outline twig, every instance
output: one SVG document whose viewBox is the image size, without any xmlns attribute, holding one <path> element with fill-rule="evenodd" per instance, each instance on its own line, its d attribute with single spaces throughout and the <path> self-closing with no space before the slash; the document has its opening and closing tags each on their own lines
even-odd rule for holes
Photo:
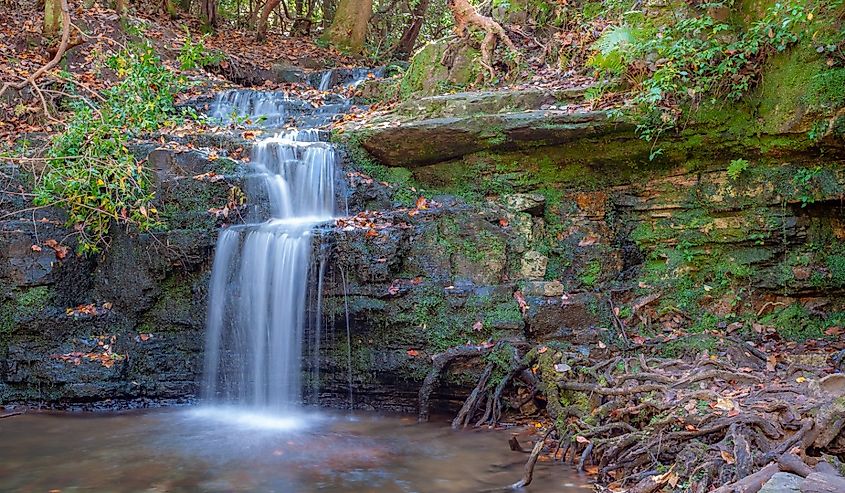
<svg viewBox="0 0 845 493">
<path fill-rule="evenodd" d="M 554 426 L 550 426 L 542 436 L 535 444 L 532 450 L 528 460 L 525 465 L 522 478 L 511 486 L 511 489 L 520 489 L 530 484 L 533 480 L 533 474 L 535 465 L 544 445 L 546 439 L 554 429 Z"/>
<path fill-rule="evenodd" d="M 5 83 L 0 90 L 0 97 L 4 94 L 7 89 L 11 88 L 19 90 L 24 88 L 26 85 L 33 84 L 42 74 L 56 66 L 61 60 L 68 46 L 71 24 L 71 20 L 67 0 L 61 0 L 61 10 L 63 26 L 62 36 L 60 44 L 53 59 L 37 70 L 21 83 Z"/>
</svg>

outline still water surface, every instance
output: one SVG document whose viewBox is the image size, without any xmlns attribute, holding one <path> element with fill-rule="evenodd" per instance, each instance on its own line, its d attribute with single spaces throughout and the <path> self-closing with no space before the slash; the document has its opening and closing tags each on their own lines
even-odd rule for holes
<svg viewBox="0 0 845 493">
<path fill-rule="evenodd" d="M 510 451 L 507 442 L 509 431 L 451 431 L 446 421 L 418 425 L 414 418 L 368 414 L 332 414 L 321 410 L 284 418 L 196 408 L 115 414 L 59 414 L 33 413 L 0 420 L 0 492 L 29 492 L 178 493 L 187 492 L 370 493 L 460 493 L 489 491 L 512 483 L 520 477 L 526 455 Z M 536 469 L 534 483 L 523 491 L 534 493 L 585 493 L 592 490 L 569 466 L 539 462 Z"/>
</svg>

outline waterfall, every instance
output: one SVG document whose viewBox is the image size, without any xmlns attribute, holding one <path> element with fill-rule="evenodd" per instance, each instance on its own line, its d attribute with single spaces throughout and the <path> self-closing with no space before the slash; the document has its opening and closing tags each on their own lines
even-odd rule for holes
<svg viewBox="0 0 845 493">
<path fill-rule="evenodd" d="M 290 99 L 283 93 L 234 90 L 219 92 L 211 106 L 210 117 L 223 123 L 230 123 L 245 118 L 250 118 L 255 123 L 260 123 L 266 125 L 276 125 L 282 123 L 288 116 L 286 109 Z M 258 118 L 261 122 L 255 122 Z"/>
<path fill-rule="evenodd" d="M 331 87 L 333 73 L 330 69 L 322 75 L 318 88 L 321 91 L 328 91 Z"/>
<path fill-rule="evenodd" d="M 205 368 L 203 387 L 204 398 L 212 403 L 245 406 L 261 411 L 289 411 L 296 408 L 302 400 L 302 383 L 303 336 L 308 314 L 307 296 L 311 261 L 313 229 L 318 225 L 332 219 L 335 214 L 336 155 L 333 146 L 321 140 L 322 134 L 315 129 L 281 133 L 256 143 L 252 149 L 251 162 L 255 190 L 247 190 L 252 195 L 266 195 L 267 208 L 258 213 L 263 220 L 230 227 L 220 233 L 213 265 L 207 325 Z M 251 112 L 274 99 L 262 92 L 256 101 L 246 97 L 227 96 L 235 106 L 246 108 Z M 279 114 L 284 114 L 284 106 L 272 109 Z"/>
</svg>

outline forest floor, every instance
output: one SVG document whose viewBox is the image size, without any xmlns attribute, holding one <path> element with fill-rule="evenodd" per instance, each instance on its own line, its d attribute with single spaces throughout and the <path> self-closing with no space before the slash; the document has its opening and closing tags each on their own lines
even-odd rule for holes
<svg viewBox="0 0 845 493">
<path fill-rule="evenodd" d="M 52 133 L 62 128 L 59 99 L 70 96 L 62 90 L 67 82 L 82 88 L 81 96 L 105 90 L 116 82 L 117 76 L 104 65 L 109 57 L 133 42 L 148 39 L 167 68 L 186 77 L 227 84 L 226 78 L 203 70 L 186 70 L 180 67 L 179 56 L 184 46 L 202 42 L 204 51 L 223 55 L 218 70 L 236 62 L 241 69 L 255 71 L 279 65 L 310 70 L 362 66 L 362 59 L 344 55 L 333 49 L 319 46 L 312 37 L 291 37 L 270 31 L 265 41 L 257 42 L 253 31 L 228 29 L 203 38 L 199 19 L 188 16 L 175 21 L 150 9 L 146 15 L 139 12 L 121 21 L 116 11 L 96 5 L 88 9 L 79 8 L 70 12 L 72 26 L 66 54 L 59 66 L 45 73 L 37 82 L 51 115 L 45 119 L 42 104 L 29 87 L 23 89 L 25 98 L 17 98 L 11 91 L 0 99 L 0 141 L 10 147 L 19 136 L 30 133 Z M 34 9 L 21 9 L 0 15 L 0 85 L 24 80 L 52 59 L 59 44 L 59 36 L 45 43 L 42 34 L 43 13 Z M 200 85 L 180 96 L 186 99 L 200 95 L 208 86 Z"/>
</svg>

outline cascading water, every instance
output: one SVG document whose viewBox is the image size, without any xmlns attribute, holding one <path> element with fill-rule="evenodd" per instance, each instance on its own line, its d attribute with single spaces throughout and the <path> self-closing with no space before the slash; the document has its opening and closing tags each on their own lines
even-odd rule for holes
<svg viewBox="0 0 845 493">
<path fill-rule="evenodd" d="M 334 147 L 321 140 L 321 133 L 315 129 L 281 133 L 256 143 L 252 150 L 251 165 L 255 173 L 250 194 L 267 196 L 268 210 L 261 213 L 267 220 L 230 227 L 222 232 L 218 241 L 212 274 L 207 330 L 204 391 L 205 398 L 212 403 L 251 407 L 253 411 L 269 412 L 290 411 L 301 402 L 301 372 L 303 337 L 307 314 L 307 296 L 314 227 L 335 217 L 336 164 Z"/>
</svg>

